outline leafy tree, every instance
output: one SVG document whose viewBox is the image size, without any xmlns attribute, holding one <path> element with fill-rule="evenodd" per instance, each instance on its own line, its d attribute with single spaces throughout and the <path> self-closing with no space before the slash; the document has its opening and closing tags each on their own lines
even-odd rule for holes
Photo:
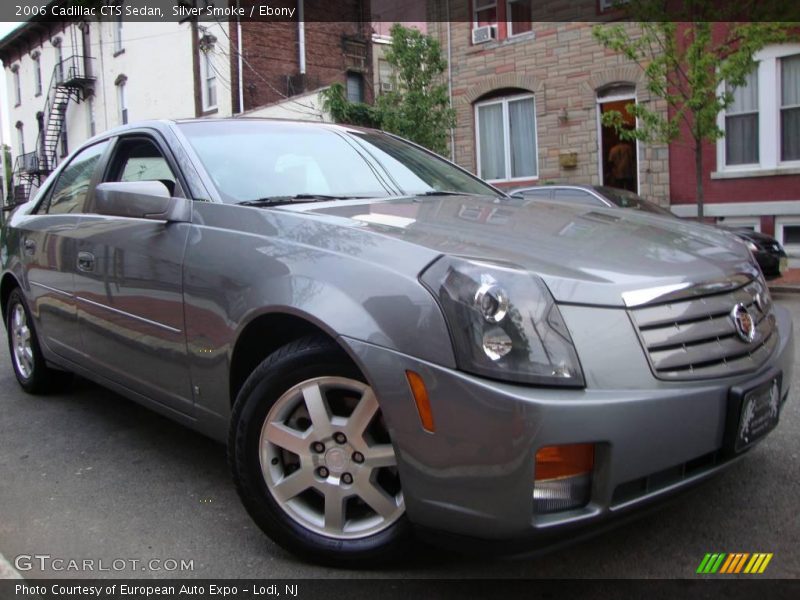
<svg viewBox="0 0 800 600">
<path fill-rule="evenodd" d="M 325 109 L 330 112 L 336 121 L 381 128 L 407 138 L 440 154 L 447 154 L 449 131 L 455 124 L 455 111 L 450 108 L 447 87 L 442 77 L 447 65 L 437 40 L 414 29 L 395 24 L 391 29 L 391 44 L 385 56 L 394 73 L 394 89 L 379 96 L 374 106 L 348 102 L 341 84 L 335 84 L 325 91 L 323 99 Z"/>
<path fill-rule="evenodd" d="M 717 125 L 717 116 L 733 102 L 733 88 L 745 84 L 747 77 L 756 66 L 754 54 L 768 44 L 786 39 L 789 25 L 784 23 L 760 21 L 722 23 L 718 26 L 711 22 L 720 20 L 726 16 L 738 16 L 730 10 L 742 10 L 737 4 L 710 0 L 679 0 L 669 3 L 658 0 L 630 0 L 622 7 L 636 24 L 595 25 L 593 36 L 606 47 L 619 53 L 642 68 L 646 87 L 652 96 L 663 99 L 670 109 L 666 115 L 643 103 L 631 104 L 625 108 L 639 120 L 636 130 L 626 128 L 620 111 L 610 111 L 602 116 L 603 124 L 614 128 L 622 139 L 669 143 L 681 137 L 682 132 L 688 132 L 694 150 L 696 174 L 696 196 L 699 219 L 704 217 L 703 162 L 703 142 L 724 138 L 724 132 Z"/>
</svg>

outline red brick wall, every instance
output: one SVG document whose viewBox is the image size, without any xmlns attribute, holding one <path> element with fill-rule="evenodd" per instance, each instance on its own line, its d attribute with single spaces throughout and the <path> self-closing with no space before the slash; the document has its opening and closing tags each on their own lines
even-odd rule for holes
<svg viewBox="0 0 800 600">
<path fill-rule="evenodd" d="M 345 38 L 359 39 L 365 42 L 366 54 L 363 73 L 366 99 L 369 103 L 373 98 L 369 39 L 371 34 L 369 3 L 365 0 L 338 0 L 334 8 L 320 0 L 305 0 L 305 13 L 306 74 L 304 89 L 308 91 L 337 82 L 345 83 L 347 69 L 358 70 L 346 56 L 343 43 Z M 296 14 L 294 22 L 242 22 L 243 57 L 244 111 L 282 100 L 291 95 L 288 78 L 293 77 L 294 94 L 303 92 L 303 85 L 299 78 L 298 27 Z M 232 91 L 234 106 L 238 106 L 238 78 L 236 49 L 237 39 L 236 27 L 232 23 L 231 30 Z M 296 6 L 297 2 L 282 2 L 288 6 Z M 244 1 L 241 6 L 248 7 L 252 2 Z"/>
</svg>

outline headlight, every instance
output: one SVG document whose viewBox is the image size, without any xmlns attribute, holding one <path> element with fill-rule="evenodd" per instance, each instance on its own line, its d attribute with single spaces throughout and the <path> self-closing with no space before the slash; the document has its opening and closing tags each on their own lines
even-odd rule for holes
<svg viewBox="0 0 800 600">
<path fill-rule="evenodd" d="M 481 261 L 443 256 L 421 275 L 421 280 L 440 302 L 451 333 L 458 367 L 464 371 L 487 377 L 521 383 L 583 387 L 584 379 L 575 348 L 562 317 L 549 291 L 540 279 L 519 268 Z"/>
</svg>

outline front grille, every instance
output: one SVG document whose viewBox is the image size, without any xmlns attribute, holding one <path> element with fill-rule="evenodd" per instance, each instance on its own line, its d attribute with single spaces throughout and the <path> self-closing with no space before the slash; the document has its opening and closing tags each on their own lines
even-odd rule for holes
<svg viewBox="0 0 800 600">
<path fill-rule="evenodd" d="M 760 277 L 733 291 L 630 309 L 629 313 L 647 353 L 651 367 L 656 377 L 669 380 L 688 380 L 721 377 L 752 371 L 762 365 L 771 354 L 778 341 L 771 299 Z M 748 343 L 738 336 L 731 313 L 736 304 L 743 304 L 756 322 L 756 332 L 753 341 Z M 755 301 L 760 294 L 762 302 Z"/>
</svg>

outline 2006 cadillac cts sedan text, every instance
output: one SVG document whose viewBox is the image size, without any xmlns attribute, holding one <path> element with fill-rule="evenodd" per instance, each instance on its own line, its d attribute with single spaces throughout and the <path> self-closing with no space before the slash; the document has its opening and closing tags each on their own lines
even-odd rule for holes
<svg viewBox="0 0 800 600">
<path fill-rule="evenodd" d="M 258 526 L 284 547 L 311 560 L 348 564 L 385 560 L 404 547 L 415 531 L 453 540 L 494 540 L 505 548 L 525 548 L 608 520 L 710 476 L 728 465 L 774 428 L 787 395 L 793 364 L 792 326 L 787 311 L 775 305 L 746 246 L 711 228 L 644 214 L 592 207 L 556 205 L 512 198 L 429 152 L 388 134 L 342 126 L 254 120 L 147 122 L 118 129 L 88 141 L 53 173 L 33 200 L 13 211 L 3 235 L 1 298 L 14 370 L 20 385 L 32 394 L 54 388 L 75 372 L 228 444 L 229 462 L 241 499 Z"/>
</svg>

